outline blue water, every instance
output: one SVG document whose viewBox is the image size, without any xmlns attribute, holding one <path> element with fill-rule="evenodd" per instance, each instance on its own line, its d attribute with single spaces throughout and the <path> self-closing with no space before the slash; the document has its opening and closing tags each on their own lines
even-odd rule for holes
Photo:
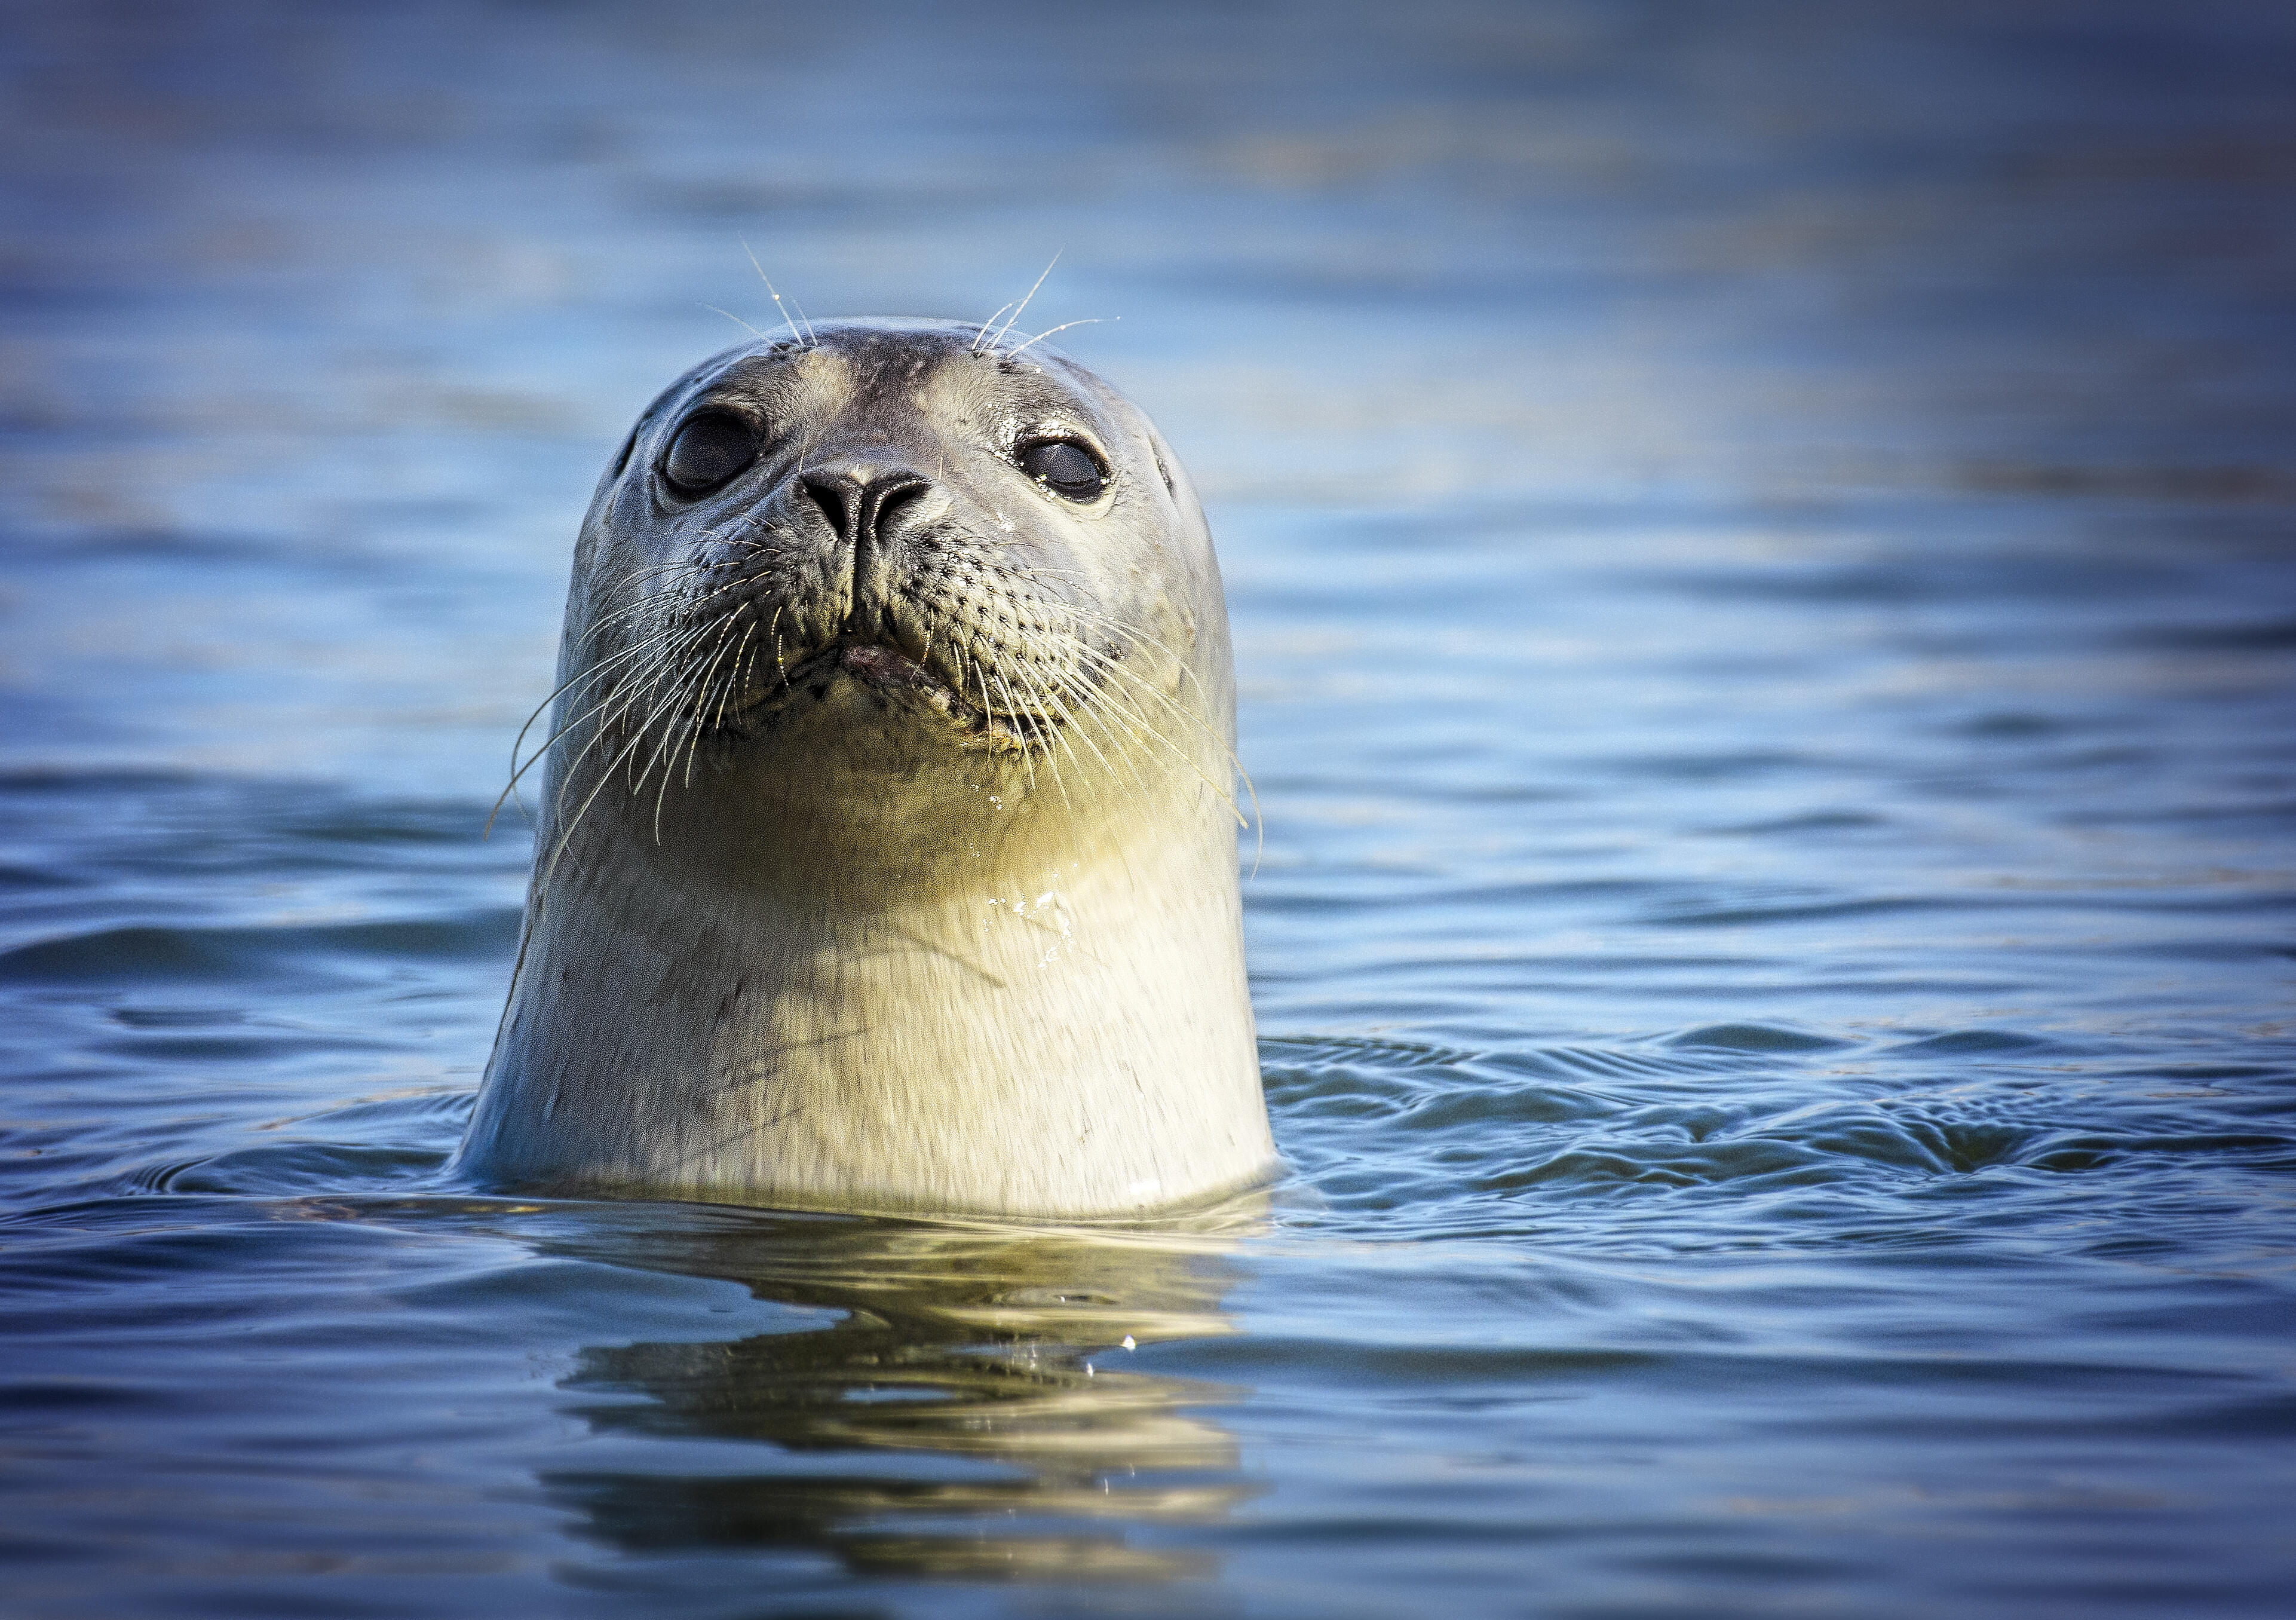
<svg viewBox="0 0 2296 1620">
<path fill-rule="evenodd" d="M 0 1612 L 12 1616 L 2276 1616 L 2296 1582 L 2296 17 L 2268 4 L 1576 4 L 780 11 L 676 2 L 646 6 L 7 7 L 0 350 Z M 596 472 L 659 384 L 770 311 L 741 242 L 816 312 L 985 316 L 1062 252 L 1036 312 L 1152 413 L 1205 491 L 1229 575 L 1248 763 L 1266 818 L 1240 849 L 1268 1097 L 1290 1174 L 1268 1196 L 1136 1230 L 890 1222 L 666 1204 L 504 1201 L 443 1177 L 500 1009 L 530 849 L 515 818 L 480 836 L 519 720 L 545 693 L 570 539 Z"/>
</svg>

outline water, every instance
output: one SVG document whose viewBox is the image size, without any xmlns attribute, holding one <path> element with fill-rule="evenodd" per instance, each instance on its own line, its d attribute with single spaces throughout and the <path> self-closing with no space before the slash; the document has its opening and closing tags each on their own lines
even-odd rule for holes
<svg viewBox="0 0 2296 1620">
<path fill-rule="evenodd" d="M 0 917 L 2 1611 L 55 1616 L 2276 1614 L 2292 1581 L 2292 860 L 2296 25 L 2273 7 L 1757 4 L 774 13 L 760 7 L 12 8 L 0 38 L 8 96 Z M 479 838 L 515 725 L 545 691 L 569 542 L 594 474 L 654 387 L 768 310 L 737 238 L 815 309 L 984 315 L 1065 251 L 1037 308 L 1070 346 L 1149 407 L 1205 488 L 1228 571 L 1264 842 L 1240 852 L 1282 1187 L 1169 1228 L 1103 1232 L 852 1221 L 677 1205 L 506 1202 L 442 1178 L 499 1010 L 529 850 L 519 824 Z"/>
</svg>

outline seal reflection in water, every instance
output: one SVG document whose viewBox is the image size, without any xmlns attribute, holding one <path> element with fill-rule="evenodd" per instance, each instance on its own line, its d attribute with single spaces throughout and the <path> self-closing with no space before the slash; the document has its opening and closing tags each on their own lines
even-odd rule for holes
<svg viewBox="0 0 2296 1620">
<path fill-rule="evenodd" d="M 1250 1194 L 1201 1218 L 1150 1231 L 978 1229 L 821 1216 L 695 1211 L 693 1223 L 657 1218 L 619 1235 L 545 1242 L 545 1248 L 618 1266 L 734 1279 L 762 1299 L 835 1313 L 834 1321 L 714 1343 L 619 1343 L 586 1350 L 562 1387 L 587 1398 L 577 1410 L 599 1434 L 718 1443 L 689 1473 L 668 1452 L 637 1471 L 545 1469 L 537 1482 L 553 1502 L 579 1513 L 590 1536 L 634 1554 L 789 1558 L 788 1579 L 821 1578 L 808 1556 L 826 1550 L 856 1573 L 916 1577 L 1138 1582 L 1212 1575 L 1215 1557 L 1201 1545 L 1139 1544 L 1128 1533 L 1137 1526 L 1164 1537 L 1221 1521 L 1255 1490 L 1238 1476 L 1238 1445 L 1215 1417 L 1241 1390 L 1144 1368 L 1131 1348 L 1233 1334 L 1220 1295 L 1235 1280 L 1228 1238 L 1255 1228 L 1259 1213 Z"/>
<path fill-rule="evenodd" d="M 1200 505 L 1146 418 L 1091 372 L 1039 346 L 1007 354 L 980 326 L 867 319 L 729 351 L 693 371 L 651 406 L 595 495 L 575 553 L 524 938 L 503 1025 L 459 1162 L 485 1180 L 823 1209 L 1096 1216 L 1144 1212 L 1260 1180 L 1274 1165 L 1242 964 L 1234 835 L 1232 664 L 1219 574 Z"/>
</svg>

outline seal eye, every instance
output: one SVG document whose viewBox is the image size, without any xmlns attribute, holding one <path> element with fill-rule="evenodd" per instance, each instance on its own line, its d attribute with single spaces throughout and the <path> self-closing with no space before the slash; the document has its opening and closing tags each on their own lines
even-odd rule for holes
<svg viewBox="0 0 2296 1620">
<path fill-rule="evenodd" d="M 1018 458 L 1021 469 L 1054 493 L 1072 501 L 1085 502 L 1096 498 L 1106 487 L 1107 476 L 1098 461 L 1080 446 L 1070 440 L 1046 440 L 1026 447 Z"/>
<path fill-rule="evenodd" d="M 755 460 L 758 447 L 757 428 L 745 419 L 726 412 L 706 411 L 689 418 L 678 430 L 660 466 L 663 477 L 679 495 L 700 496 L 728 481 Z"/>
</svg>

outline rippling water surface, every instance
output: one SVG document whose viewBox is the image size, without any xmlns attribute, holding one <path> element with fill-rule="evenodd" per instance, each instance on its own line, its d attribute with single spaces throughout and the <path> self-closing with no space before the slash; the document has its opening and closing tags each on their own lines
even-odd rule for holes
<svg viewBox="0 0 2296 1620">
<path fill-rule="evenodd" d="M 2277 1614 L 2294 1583 L 2290 814 L 2296 806 L 2295 27 L 2270 5 L 1801 5 L 774 12 L 758 6 L 9 7 L 0 474 L 5 764 L 0 777 L 0 1550 L 12 1616 Z M 740 238 L 816 310 L 980 316 L 1065 251 L 1037 308 L 1070 346 L 1151 409 L 1206 489 L 1226 563 L 1264 838 L 1240 851 L 1281 1187 L 1168 1226 L 1107 1231 L 862 1221 L 668 1204 L 506 1202 L 444 1179 L 505 986 L 529 849 L 521 827 L 479 836 L 515 725 L 545 691 L 570 539 L 596 471 L 656 386 L 767 310 Z"/>
</svg>

